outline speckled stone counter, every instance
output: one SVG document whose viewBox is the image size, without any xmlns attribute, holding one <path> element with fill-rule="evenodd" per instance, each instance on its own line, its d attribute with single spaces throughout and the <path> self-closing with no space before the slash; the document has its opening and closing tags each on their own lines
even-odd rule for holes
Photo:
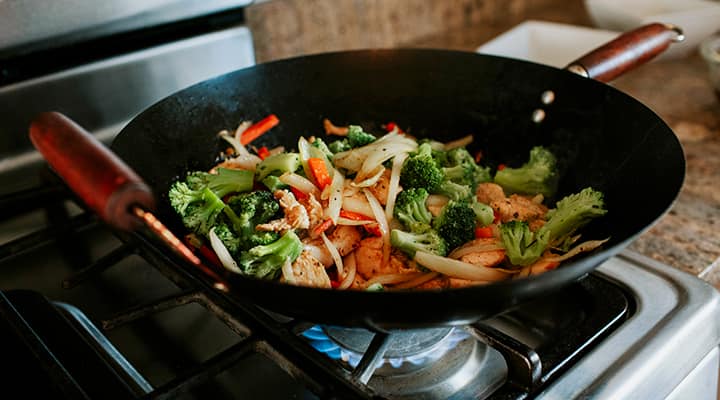
<svg viewBox="0 0 720 400">
<path fill-rule="evenodd" d="M 515 0 L 510 2 L 461 0 L 445 1 L 384 0 L 380 1 L 303 1 L 303 8 L 295 0 L 276 0 L 256 5 L 248 14 L 249 23 L 255 34 L 259 61 L 323 51 L 367 47 L 418 47 L 443 48 L 473 51 L 482 44 L 526 19 L 534 19 L 590 26 L 590 20 L 581 2 Z M 656 60 L 616 80 L 613 85 L 644 103 L 658 114 L 673 130 L 680 140 L 686 155 L 687 169 L 684 185 L 672 209 L 649 230 L 630 246 L 632 250 L 705 279 L 720 289 L 720 141 L 720 101 L 714 96 L 703 61 L 696 51 L 682 58 L 669 60 Z M 402 30 L 396 26 L 396 21 L 402 21 Z M 286 24 L 274 30 L 273 24 Z M 317 8 L 310 12 L 310 3 Z"/>
</svg>

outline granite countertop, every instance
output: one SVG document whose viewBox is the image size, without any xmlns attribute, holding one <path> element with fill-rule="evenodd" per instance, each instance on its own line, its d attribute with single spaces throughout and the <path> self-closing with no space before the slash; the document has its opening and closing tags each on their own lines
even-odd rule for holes
<svg viewBox="0 0 720 400">
<path fill-rule="evenodd" d="M 720 99 L 716 98 L 710 84 L 704 62 L 697 52 L 692 52 L 685 57 L 667 60 L 655 60 L 627 74 L 613 82 L 614 86 L 639 100 L 658 114 L 674 131 L 682 144 L 687 161 L 685 183 L 673 207 L 654 226 L 631 245 L 630 249 L 697 276 L 720 288 L 720 218 L 720 175 Z M 580 1 L 556 7 L 541 7 L 503 21 L 450 30 L 405 43 L 414 47 L 446 48 L 473 51 L 482 44 L 526 19 L 532 19 L 591 26 L 590 20 Z"/>
</svg>

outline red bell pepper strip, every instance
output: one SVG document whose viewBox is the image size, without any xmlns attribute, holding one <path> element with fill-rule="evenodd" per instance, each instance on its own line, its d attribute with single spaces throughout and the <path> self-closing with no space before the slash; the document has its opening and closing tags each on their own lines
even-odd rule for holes
<svg viewBox="0 0 720 400">
<path fill-rule="evenodd" d="M 290 189 L 293 194 L 297 200 L 304 200 L 308 199 L 309 196 L 305 193 L 296 188 L 291 186 Z"/>
<path fill-rule="evenodd" d="M 332 183 L 332 178 L 331 178 L 326 166 L 325 161 L 319 158 L 310 158 L 306 161 L 308 162 L 308 166 L 312 175 L 320 189 L 323 190 L 324 188 Z"/>
<path fill-rule="evenodd" d="M 277 116 L 273 114 L 268 115 L 268 116 L 254 124 L 249 127 L 241 134 L 240 141 L 242 145 L 246 145 L 250 143 L 268 131 L 279 123 L 279 120 Z"/>
<path fill-rule="evenodd" d="M 359 213 L 342 209 L 340 211 L 340 217 L 346 218 L 350 220 L 358 221 L 375 220 L 372 217 Z"/>
<path fill-rule="evenodd" d="M 313 228 L 311 237 L 317 237 L 319 236 L 333 225 L 333 223 L 332 219 L 328 218 L 314 228 Z"/>
<path fill-rule="evenodd" d="M 493 236 L 493 230 L 491 226 L 487 226 L 483 227 L 476 227 L 475 232 L 475 238 L 492 238 Z"/>
<path fill-rule="evenodd" d="M 262 160 L 266 159 L 270 154 L 270 153 L 267 147 L 265 146 L 262 147 L 258 149 L 257 148 L 257 153 L 258 157 Z"/>
<path fill-rule="evenodd" d="M 506 165 L 501 163 L 501 165 L 500 163 L 497 167 L 497 170 L 500 171 L 506 168 Z"/>
</svg>

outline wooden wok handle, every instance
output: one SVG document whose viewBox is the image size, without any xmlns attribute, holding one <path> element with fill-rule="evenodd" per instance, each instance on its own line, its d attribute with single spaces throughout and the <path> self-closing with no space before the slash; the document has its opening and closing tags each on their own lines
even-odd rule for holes
<svg viewBox="0 0 720 400">
<path fill-rule="evenodd" d="M 672 42 L 679 42 L 685 39 L 683 33 L 679 27 L 670 24 L 658 23 L 651 23 L 625 33 L 613 40 L 569 63 L 566 69 L 582 76 L 604 82 L 608 82 L 628 71 L 650 60 L 667 49 Z"/>
<path fill-rule="evenodd" d="M 136 173 L 119 158 L 93 136 L 69 118 L 57 112 L 47 112 L 39 115 L 30 125 L 29 134 L 32 143 L 56 172 L 81 199 L 106 222 L 122 230 L 132 230 L 138 228 L 143 223 L 132 210 L 137 207 L 147 210 L 154 209 L 155 201 L 151 190 Z"/>
</svg>

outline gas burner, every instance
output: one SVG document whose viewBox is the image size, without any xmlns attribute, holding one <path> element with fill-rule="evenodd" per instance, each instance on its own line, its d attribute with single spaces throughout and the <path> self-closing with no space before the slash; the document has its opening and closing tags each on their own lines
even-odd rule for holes
<svg viewBox="0 0 720 400">
<path fill-rule="evenodd" d="M 483 398 L 493 392 L 505 382 L 507 374 L 507 365 L 501 354 L 497 351 L 471 337 L 465 329 L 444 327 L 415 330 L 395 331 L 389 334 L 385 340 L 383 354 L 375 360 L 374 372 L 367 382 L 368 386 L 383 396 L 396 399 L 413 398 L 413 399 L 459 397 Z M 353 368 L 359 365 L 372 343 L 375 334 L 365 329 L 315 325 L 303 333 L 313 347 L 332 358 Z"/>
</svg>

